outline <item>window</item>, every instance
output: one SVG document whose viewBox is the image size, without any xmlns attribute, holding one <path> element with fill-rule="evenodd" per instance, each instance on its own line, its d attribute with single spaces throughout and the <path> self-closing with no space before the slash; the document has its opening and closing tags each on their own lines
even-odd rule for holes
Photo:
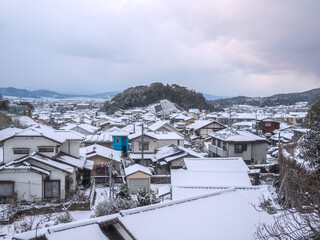
<svg viewBox="0 0 320 240">
<path fill-rule="evenodd" d="M 29 154 L 29 149 L 15 149 L 13 150 L 14 154 Z"/>
<path fill-rule="evenodd" d="M 223 142 L 223 148 L 222 146 L 223 150 L 225 150 L 226 152 L 227 148 L 227 143 L 225 142 Z"/>
<path fill-rule="evenodd" d="M 272 124 L 270 122 L 266 122 L 265 125 L 267 127 L 271 127 Z"/>
<path fill-rule="evenodd" d="M 116 144 L 119 144 L 119 138 L 116 139 Z"/>
<path fill-rule="evenodd" d="M 149 143 L 143 143 L 143 150 L 149 150 Z M 142 144 L 140 141 L 139 146 L 139 150 L 142 150 Z"/>
<path fill-rule="evenodd" d="M 221 140 L 218 140 L 217 145 L 220 149 L 221 147 Z"/>
<path fill-rule="evenodd" d="M 13 197 L 14 193 L 14 182 L 10 181 L 0 181 L 0 197 Z"/>
<path fill-rule="evenodd" d="M 235 151 L 233 152 L 237 153 L 241 153 L 245 151 L 247 151 L 247 144 L 235 144 Z"/>
<path fill-rule="evenodd" d="M 49 181 L 45 181 L 44 184 L 44 197 L 47 198 L 59 198 L 60 196 L 60 181 L 58 180 L 51 180 Z"/>
<path fill-rule="evenodd" d="M 54 152 L 54 148 L 52 147 L 39 147 L 38 150 L 40 152 Z"/>
</svg>

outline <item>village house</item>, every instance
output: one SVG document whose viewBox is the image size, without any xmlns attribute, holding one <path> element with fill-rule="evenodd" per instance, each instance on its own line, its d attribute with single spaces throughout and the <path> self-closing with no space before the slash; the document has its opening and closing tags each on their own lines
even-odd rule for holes
<svg viewBox="0 0 320 240">
<path fill-rule="evenodd" d="M 272 118 L 265 118 L 260 120 L 259 125 L 260 130 L 262 130 L 263 134 L 268 133 L 272 133 L 276 130 L 280 128 L 280 122 L 279 122 Z"/>
<path fill-rule="evenodd" d="M 204 157 L 200 154 L 190 149 L 186 148 L 172 144 L 171 145 L 165 146 L 157 150 L 152 159 L 156 174 L 169 174 L 172 168 L 173 169 L 185 168 L 185 164 L 184 159 L 187 158 L 200 158 Z"/>
<path fill-rule="evenodd" d="M 203 141 L 212 133 L 220 130 L 226 128 L 224 125 L 214 120 L 196 120 L 196 121 L 188 126 L 187 125 L 188 134 L 191 135 L 193 134 L 199 137 L 201 142 L 205 142 Z"/>
<path fill-rule="evenodd" d="M 263 137 L 258 136 L 250 132 L 233 128 L 228 128 L 212 133 L 210 136 L 210 144 L 209 142 L 205 144 L 209 153 L 209 157 L 242 157 L 247 164 L 258 164 L 265 163 L 266 159 L 267 144 L 267 140 Z"/>
<path fill-rule="evenodd" d="M 81 183 L 83 171 L 90 171 L 92 168 L 92 161 L 81 158 L 79 154 L 79 148 L 80 142 L 83 138 L 76 133 L 71 131 L 59 131 L 42 125 L 37 126 L 18 131 L 16 128 L 10 135 L 8 130 L 1 130 L 5 133 L 5 137 L 1 138 L 2 152 L 2 164 L 0 168 L 0 184 L 5 184 L 9 181 L 17 196 L 18 200 L 35 201 L 40 201 L 46 199 L 63 199 L 76 189 L 77 184 Z M 7 193 L 8 197 L 12 197 L 13 191 Z M 2 197 L 6 196 L 0 193 Z"/>
<path fill-rule="evenodd" d="M 120 174 L 121 166 L 121 159 L 122 161 L 121 155 L 121 151 L 117 151 L 110 148 L 105 147 L 98 144 L 94 144 L 80 149 L 81 156 L 93 162 L 93 167 L 91 172 L 90 170 L 90 177 L 94 178 L 95 182 L 100 183 L 108 183 L 109 179 L 110 171 L 110 160 L 112 163 L 112 171 L 116 177 L 114 178 L 121 177 L 121 172 Z"/>
<path fill-rule="evenodd" d="M 168 122 L 164 121 L 158 121 L 153 124 L 149 126 L 148 127 L 149 130 L 153 132 L 178 132 L 178 131 L 175 127 L 171 126 Z"/>
<path fill-rule="evenodd" d="M 82 134 L 87 135 L 91 135 L 98 131 L 98 128 L 89 124 L 82 123 L 80 124 L 69 124 L 65 126 L 60 128 L 62 130 L 70 130 L 75 131 Z"/>
<path fill-rule="evenodd" d="M 173 132 L 147 132 L 143 134 L 143 136 L 141 132 L 129 135 L 129 139 L 131 146 L 132 151 L 129 156 L 136 162 L 144 166 L 149 167 L 152 163 L 152 159 L 157 149 L 171 144 L 175 144 L 178 146 L 184 146 L 184 138 L 181 134 Z"/>
</svg>

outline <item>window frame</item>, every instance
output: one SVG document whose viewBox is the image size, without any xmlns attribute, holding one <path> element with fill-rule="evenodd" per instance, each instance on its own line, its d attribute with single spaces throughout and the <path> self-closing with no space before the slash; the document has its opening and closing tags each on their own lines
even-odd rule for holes
<svg viewBox="0 0 320 240">
<path fill-rule="evenodd" d="M 143 142 L 143 150 L 149 150 L 149 144 L 151 143 L 147 142 Z M 139 142 L 139 150 L 142 150 L 142 142 Z"/>
<path fill-rule="evenodd" d="M 38 148 L 38 152 L 41 153 L 54 153 L 55 149 L 55 147 L 51 147 L 47 146 L 49 147 L 43 146 L 39 147 Z M 44 150 L 42 149 L 47 149 L 47 150 L 43 151 L 39 150 L 41 149 Z M 49 151 L 47 151 L 49 149 L 51 150 Z"/>
<path fill-rule="evenodd" d="M 61 198 L 61 181 L 59 180 L 45 180 L 43 185 L 44 187 L 44 189 L 43 194 L 45 199 L 56 199 Z M 58 188 L 58 195 L 60 196 L 56 197 L 52 195 L 54 195 L 53 192 L 53 186 L 52 189 L 52 194 L 51 192 L 52 196 L 51 197 L 46 196 L 46 183 L 55 183 L 53 182 L 57 182 L 59 187 Z"/>
<path fill-rule="evenodd" d="M 13 185 L 12 186 L 12 194 L 10 195 L 0 195 L 0 198 L 9 198 L 14 196 L 14 192 L 15 188 L 14 189 L 15 182 L 13 181 L 0 181 L 0 185 L 3 184 Z"/>
<path fill-rule="evenodd" d="M 13 154 L 29 154 L 30 152 L 30 148 L 13 148 Z M 23 152 L 24 151 L 26 152 Z"/>
<path fill-rule="evenodd" d="M 242 152 L 247 151 L 247 144 L 243 143 L 239 144 L 235 144 L 234 147 L 234 152 L 237 153 L 244 153 Z M 241 147 L 241 148 L 238 147 L 242 146 Z"/>
</svg>

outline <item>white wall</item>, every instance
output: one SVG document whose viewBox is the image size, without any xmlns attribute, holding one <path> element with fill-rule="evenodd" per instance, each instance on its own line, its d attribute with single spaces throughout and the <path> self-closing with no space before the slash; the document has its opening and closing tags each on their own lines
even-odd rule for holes
<svg viewBox="0 0 320 240">
<path fill-rule="evenodd" d="M 73 156 L 77 158 L 79 158 L 79 154 L 80 142 L 78 141 L 65 141 L 61 147 L 60 146 L 60 151 L 64 152 L 65 153 Z"/>
<path fill-rule="evenodd" d="M 14 186 L 14 190 L 17 194 L 18 199 L 19 201 L 23 200 L 28 201 L 41 201 L 42 199 L 42 188 L 43 190 L 42 181 L 42 175 L 34 172 L 30 172 L 26 170 L 20 171 L 5 170 L 0 172 L 0 181 L 13 181 L 15 182 Z"/>
<path fill-rule="evenodd" d="M 46 165 L 35 161 L 33 160 L 28 160 L 31 164 L 39 167 L 49 171 L 51 172 L 50 179 L 48 180 L 60 180 L 60 196 L 63 200 L 65 197 L 65 178 L 67 174 L 67 173 L 64 172 L 60 170 Z M 72 168 L 71 165 L 70 167 Z"/>
<path fill-rule="evenodd" d="M 149 150 L 145 150 L 144 153 L 155 153 L 155 149 L 156 149 L 169 145 L 173 144 L 178 145 L 183 147 L 184 145 L 184 141 L 183 139 L 179 140 L 179 145 L 177 139 L 167 139 L 169 140 L 163 139 L 159 140 L 151 138 L 147 136 L 144 136 L 144 143 L 150 142 L 149 143 Z M 140 138 L 136 138 L 138 139 L 134 139 L 131 143 L 132 147 L 134 153 L 141 153 L 141 150 L 139 150 L 139 142 L 141 142 L 141 140 Z"/>
<path fill-rule="evenodd" d="M 8 163 L 9 162 L 20 158 L 24 156 L 26 156 L 26 154 L 14 154 L 13 151 L 14 148 L 30 148 L 29 154 L 33 152 L 38 151 L 38 147 L 41 146 L 50 146 L 55 147 L 59 144 L 58 143 L 43 137 L 15 137 L 13 138 L 8 140 L 4 142 L 3 148 L 4 154 L 4 163 Z M 56 155 L 56 153 L 54 152 L 50 152 L 46 153 L 40 153 L 44 155 L 45 155 L 49 157 Z"/>
<path fill-rule="evenodd" d="M 164 139 L 162 140 L 163 139 L 159 140 L 156 143 L 156 148 L 160 148 L 165 146 L 173 144 L 176 145 L 184 147 L 184 142 L 183 138 L 182 140 L 179 140 L 179 144 L 178 145 L 178 140 L 176 139 L 170 139 L 166 140 Z"/>
<path fill-rule="evenodd" d="M 267 147 L 267 143 L 263 142 L 258 142 L 254 144 L 252 150 L 252 158 L 254 159 L 254 163 L 259 163 L 257 164 L 265 163 L 266 161 L 266 155 Z"/>
<path fill-rule="evenodd" d="M 149 150 L 144 150 L 144 153 L 154 153 L 156 148 L 156 146 L 155 139 L 151 138 L 145 135 L 143 139 L 144 143 L 149 143 Z M 131 142 L 133 152 L 136 153 L 141 153 L 141 150 L 139 150 L 139 142 L 141 142 L 141 138 L 140 137 L 135 139 Z"/>
<path fill-rule="evenodd" d="M 227 144 L 229 145 L 228 153 L 228 157 L 242 157 L 244 161 L 245 160 L 249 160 L 248 161 L 252 159 L 251 151 L 252 145 L 252 143 L 248 142 L 246 143 L 238 143 L 241 144 L 247 144 L 247 150 L 242 152 L 243 153 L 235 153 L 235 144 L 238 144 L 236 143 L 231 143 Z"/>
</svg>

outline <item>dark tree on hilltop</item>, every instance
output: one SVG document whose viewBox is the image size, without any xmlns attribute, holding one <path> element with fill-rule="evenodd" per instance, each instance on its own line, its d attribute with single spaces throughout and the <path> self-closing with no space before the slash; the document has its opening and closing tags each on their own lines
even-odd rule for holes
<svg viewBox="0 0 320 240">
<path fill-rule="evenodd" d="M 9 109 L 9 102 L 8 100 L 4 100 L 1 94 L 0 97 L 0 111 L 8 111 Z"/>
<path fill-rule="evenodd" d="M 104 110 L 111 113 L 119 109 L 127 109 L 137 107 L 144 107 L 157 102 L 163 99 L 166 99 L 174 103 L 180 107 L 186 110 L 193 108 L 197 108 L 203 110 L 213 111 L 214 109 L 213 105 L 207 102 L 205 98 L 202 94 L 186 88 L 175 84 L 171 85 L 165 85 L 161 83 L 154 83 L 149 86 L 139 86 L 130 88 L 121 93 L 117 94 L 109 103 L 109 101 L 104 104 Z"/>
</svg>

